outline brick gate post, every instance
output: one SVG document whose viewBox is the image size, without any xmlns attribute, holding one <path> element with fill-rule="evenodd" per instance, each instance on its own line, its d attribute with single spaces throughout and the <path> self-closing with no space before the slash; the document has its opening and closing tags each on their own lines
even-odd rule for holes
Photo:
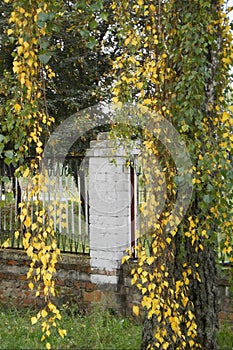
<svg viewBox="0 0 233 350">
<path fill-rule="evenodd" d="M 126 165 L 126 152 L 122 146 L 116 147 L 116 141 L 108 140 L 108 133 L 100 133 L 96 141 L 91 141 L 90 148 L 86 155 L 89 159 L 89 184 L 88 188 L 89 200 L 89 219 L 90 241 L 91 275 L 91 282 L 101 284 L 117 284 L 117 273 L 120 266 L 121 260 L 127 247 L 130 247 L 131 241 L 130 228 L 131 222 L 130 211 L 132 192 L 130 180 L 130 169 Z"/>
</svg>

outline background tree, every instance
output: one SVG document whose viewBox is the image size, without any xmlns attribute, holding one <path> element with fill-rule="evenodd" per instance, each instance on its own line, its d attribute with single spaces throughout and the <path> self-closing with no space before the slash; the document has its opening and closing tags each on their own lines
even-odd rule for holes
<svg viewBox="0 0 233 350">
<path fill-rule="evenodd" d="M 44 109 L 47 115 L 53 117 L 55 122 L 51 125 L 41 124 L 43 130 L 41 134 L 42 142 L 46 142 L 49 135 L 62 121 L 79 110 L 97 103 L 106 95 L 110 85 L 109 83 L 110 77 L 106 74 L 110 68 L 110 52 L 103 51 L 103 39 L 112 21 L 110 10 L 109 1 L 88 3 L 82 2 L 75 4 L 65 1 L 61 1 L 58 7 L 62 15 L 55 19 L 53 14 L 42 14 L 39 20 L 41 26 L 45 21 L 48 25 L 51 19 L 54 23 L 51 33 L 40 39 L 40 58 L 43 64 L 40 75 L 42 96 L 39 100 L 39 108 Z M 7 103 L 15 93 L 15 75 L 13 71 L 13 63 L 16 47 L 13 37 L 9 39 L 7 30 L 9 26 L 8 22 L 12 9 L 11 3 L 2 2 L 0 11 L 1 15 L 1 59 L 0 63 L 1 85 L 1 126 L 0 151 L 8 165 L 3 167 L 7 170 L 7 174 L 11 177 L 20 164 L 26 164 L 27 157 L 35 157 L 36 152 L 33 143 L 29 145 L 27 150 L 20 146 L 28 144 L 28 137 L 32 125 L 27 125 L 25 130 L 12 116 L 11 108 L 6 114 Z M 95 138 L 98 128 L 85 135 L 73 146 L 69 153 L 83 155 L 91 139 Z M 21 193 L 19 182 L 13 181 L 17 186 L 18 204 L 21 200 Z M 77 163 L 70 171 L 77 176 Z M 50 67 L 47 71 L 46 67 Z"/>
<path fill-rule="evenodd" d="M 41 107 L 45 108 L 46 112 L 55 119 L 54 125 L 49 128 L 44 127 L 43 134 L 44 142 L 55 127 L 62 121 L 73 114 L 82 109 L 95 104 L 105 98 L 109 93 L 111 76 L 107 74 L 110 69 L 110 61 L 115 55 L 113 48 L 107 50 L 107 46 L 112 45 L 110 36 L 107 39 L 108 28 L 112 25 L 113 19 L 110 5 L 110 1 L 104 1 L 90 2 L 82 1 L 75 4 L 65 1 L 60 1 L 58 8 L 62 15 L 53 20 L 53 29 L 50 37 L 46 36 L 40 41 L 40 56 L 45 66 L 49 63 L 49 65 L 55 74 L 51 77 L 48 76 L 49 72 L 44 69 L 40 77 L 42 81 L 43 89 L 43 97 L 40 102 Z M 12 70 L 13 57 L 11 53 L 15 51 L 15 44 L 13 39 L 9 40 L 7 33 L 8 22 L 12 7 L 10 3 L 1 2 L 1 17 L 1 50 L 0 73 L 2 78 L 1 83 L 1 105 L 4 106 L 9 96 L 9 73 L 13 73 Z M 88 144 L 82 141 L 83 145 L 76 145 L 76 152 L 83 153 Z M 12 143 L 19 144 L 18 135 L 16 131 L 15 137 L 11 136 Z M 4 118 L 5 112 L 2 108 L 2 119 L 1 128 L 4 129 Z M 42 17 L 42 21 L 49 22 L 49 16 Z M 36 152 L 31 149 L 30 153 L 32 155 Z M 13 77 L 11 77 L 13 86 L 14 84 Z M 103 39 L 104 39 L 105 50 L 103 46 Z M 7 148 L 13 148 L 9 144 Z"/>
<path fill-rule="evenodd" d="M 107 98 L 109 94 L 111 84 L 110 65 L 111 60 L 114 56 L 114 50 L 110 49 L 111 38 L 106 37 L 113 22 L 112 11 L 110 5 L 111 1 L 106 1 L 89 2 L 83 1 L 72 4 L 69 2 L 64 3 L 64 13 L 58 25 L 58 30 L 52 38 L 51 44 L 54 48 L 50 63 L 51 66 L 56 75 L 51 82 L 47 82 L 47 91 L 46 95 L 49 113 L 55 117 L 55 128 L 60 122 L 78 111 L 91 106 Z M 95 138 L 98 131 L 98 129 L 91 131 L 80 140 L 78 140 L 72 148 L 70 152 L 83 154 L 88 146 L 91 139 Z M 105 126 L 101 129 L 105 130 Z"/>
</svg>

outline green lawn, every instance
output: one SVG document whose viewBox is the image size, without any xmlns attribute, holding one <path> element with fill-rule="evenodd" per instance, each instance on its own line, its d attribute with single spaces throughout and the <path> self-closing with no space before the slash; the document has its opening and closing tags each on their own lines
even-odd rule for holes
<svg viewBox="0 0 233 350">
<path fill-rule="evenodd" d="M 220 350 L 233 350 L 233 323 L 230 327 L 229 325 L 222 326 L 219 332 L 218 337 L 220 348 Z"/>
<path fill-rule="evenodd" d="M 67 336 L 63 339 L 54 332 L 51 341 L 52 349 L 103 349 L 135 350 L 140 349 L 141 330 L 141 326 L 129 319 L 125 318 L 97 309 L 91 313 L 84 316 L 80 315 L 75 309 L 70 310 L 66 308 L 62 311 L 62 320 L 60 323 L 61 328 L 67 329 Z M 40 325 L 31 326 L 29 318 L 33 315 L 32 311 L 0 310 L 0 349 L 41 349 L 45 348 L 45 344 L 40 342 L 41 334 Z M 219 337 L 220 350 L 233 350 L 233 333 L 231 327 L 222 327 L 219 333 Z"/>
<path fill-rule="evenodd" d="M 67 329 L 67 336 L 63 339 L 54 332 L 51 341 L 52 349 L 110 349 L 114 350 L 117 349 L 121 350 L 126 349 L 130 349 L 135 350 L 140 348 L 141 328 L 128 319 L 121 317 L 112 315 L 108 312 L 103 312 L 96 310 L 92 313 L 85 316 L 81 316 L 74 311 L 69 312 L 66 311 L 62 312 L 62 319 L 60 323 L 61 327 Z M 40 349 L 45 348 L 45 344 L 40 342 L 41 334 L 40 325 L 30 326 L 30 318 L 34 313 L 27 311 L 6 310 L 8 311 L 0 311 L 0 349 Z"/>
</svg>

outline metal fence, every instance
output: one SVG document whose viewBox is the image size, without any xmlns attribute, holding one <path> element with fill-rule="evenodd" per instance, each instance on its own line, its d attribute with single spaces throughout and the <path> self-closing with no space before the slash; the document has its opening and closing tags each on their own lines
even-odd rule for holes
<svg viewBox="0 0 233 350">
<path fill-rule="evenodd" d="M 0 243 L 1 244 L 9 238 L 9 247 L 18 249 L 23 248 L 23 236 L 24 228 L 19 219 L 21 211 L 19 207 L 20 201 L 25 203 L 30 214 L 32 221 L 35 214 L 39 209 L 44 208 L 48 216 L 52 217 L 53 223 L 53 227 L 57 240 L 59 248 L 64 252 L 73 253 L 89 253 L 89 226 L 88 222 L 89 218 L 88 200 L 87 183 L 88 179 L 87 168 L 83 166 L 81 157 L 68 157 L 63 164 L 58 161 L 55 162 L 51 159 L 47 160 L 48 175 L 46 181 L 47 190 L 40 193 L 39 201 L 32 197 L 29 201 L 27 194 L 28 182 L 30 178 L 25 179 L 21 177 L 17 178 L 14 175 L 15 167 L 6 165 L 3 160 L 0 160 Z M 16 240 L 14 232 L 19 230 L 20 234 Z M 42 225 L 46 220 L 44 215 Z"/>
<path fill-rule="evenodd" d="M 65 162 L 46 158 L 46 167 L 48 174 L 46 181 L 46 190 L 40 192 L 38 204 L 38 198 L 28 198 L 28 185 L 32 178 L 15 177 L 15 169 L 12 165 L 8 166 L 0 158 L 0 245 L 9 239 L 9 248 L 23 249 L 23 237 L 25 230 L 19 218 L 21 211 L 19 203 L 25 203 L 32 222 L 35 218 L 35 213 L 44 208 L 47 216 L 51 217 L 53 221 L 53 229 L 55 233 L 58 245 L 62 252 L 73 253 L 89 253 L 89 221 L 88 178 L 88 158 L 70 156 L 65 159 Z M 147 192 L 142 173 L 132 165 L 130 171 L 131 192 L 130 213 L 130 229 L 132 248 L 140 242 L 145 246 L 149 246 L 148 237 L 142 234 L 145 230 L 141 228 L 140 211 L 141 205 L 146 202 Z M 18 237 L 15 237 L 15 230 L 20 233 Z M 46 216 L 44 216 L 42 225 L 46 223 Z"/>
</svg>

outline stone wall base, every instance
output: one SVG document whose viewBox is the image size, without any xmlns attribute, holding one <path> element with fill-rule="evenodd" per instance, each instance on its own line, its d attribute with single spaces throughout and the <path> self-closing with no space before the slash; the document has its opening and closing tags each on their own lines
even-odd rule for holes
<svg viewBox="0 0 233 350">
<path fill-rule="evenodd" d="M 140 305 L 140 295 L 136 287 L 131 285 L 131 270 L 134 266 L 134 262 L 124 265 L 118 272 L 118 282 L 114 284 L 105 283 L 101 284 L 91 282 L 91 278 L 90 257 L 86 255 L 74 255 L 64 254 L 61 261 L 57 264 L 56 287 L 57 296 L 55 303 L 59 306 L 66 305 L 70 306 L 75 305 L 81 312 L 85 312 L 91 309 L 94 305 L 99 304 L 104 307 L 126 316 L 132 316 L 132 306 L 136 304 Z M 0 306 L 4 307 L 9 307 L 13 306 L 18 308 L 27 306 L 35 308 L 41 307 L 44 303 L 43 295 L 35 298 L 35 291 L 30 291 L 28 287 L 28 281 L 26 277 L 30 260 L 24 251 L 10 250 L 0 250 Z M 233 324 L 233 299 L 232 290 L 227 283 L 227 279 L 222 275 L 218 282 L 219 286 L 219 319 L 221 324 L 228 323 Z M 111 272 L 106 272 L 106 276 L 111 276 Z M 98 272 L 96 269 L 93 273 L 98 276 Z M 101 271 L 101 276 L 103 275 L 103 271 Z"/>
</svg>

